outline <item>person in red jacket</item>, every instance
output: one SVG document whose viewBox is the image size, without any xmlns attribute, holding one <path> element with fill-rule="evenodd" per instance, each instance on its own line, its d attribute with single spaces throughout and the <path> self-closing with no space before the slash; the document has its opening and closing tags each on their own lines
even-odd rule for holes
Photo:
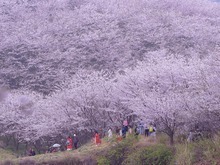
<svg viewBox="0 0 220 165">
<path fill-rule="evenodd" d="M 96 145 L 101 144 L 101 141 L 100 136 L 96 130 L 95 133 L 95 143 Z"/>
<path fill-rule="evenodd" d="M 69 136 L 67 139 L 66 146 L 67 144 L 67 150 L 72 150 L 73 148 L 73 142 L 71 137 Z"/>
</svg>

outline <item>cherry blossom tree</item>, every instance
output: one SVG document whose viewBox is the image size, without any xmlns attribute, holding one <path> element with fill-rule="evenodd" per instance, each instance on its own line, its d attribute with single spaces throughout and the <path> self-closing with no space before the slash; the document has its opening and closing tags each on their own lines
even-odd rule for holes
<svg viewBox="0 0 220 165">
<path fill-rule="evenodd" d="M 190 122 L 192 123 L 196 121 L 203 121 L 206 119 L 199 118 L 197 114 L 202 114 L 208 111 L 216 111 L 219 107 L 218 99 L 219 97 L 219 87 L 218 83 L 219 79 L 216 79 L 216 72 L 213 71 L 213 74 L 204 74 L 204 72 L 211 71 L 212 67 L 201 62 L 193 62 L 189 64 L 182 62 L 174 63 L 171 61 L 165 61 L 161 60 L 160 63 L 147 65 L 145 64 L 141 64 L 133 70 L 126 70 L 127 75 L 122 76 L 119 88 L 118 88 L 122 98 L 127 98 L 127 102 L 137 115 L 145 119 L 148 123 L 156 120 L 159 129 L 169 135 L 171 144 L 173 143 L 173 138 L 175 133 L 183 129 Z M 213 86 L 210 88 L 210 83 Z"/>
<path fill-rule="evenodd" d="M 1 114 L 0 124 L 2 129 L 1 130 L 1 136 L 3 136 L 8 137 L 5 139 L 10 139 L 12 138 L 17 150 L 21 141 L 29 141 L 30 136 L 29 135 L 31 131 L 30 131 L 33 124 L 36 123 L 33 114 L 34 103 L 33 101 L 41 96 L 36 93 L 22 92 L 12 92 L 14 93 L 9 93 L 7 97 L 2 101 L 0 106 L 1 106 L 0 110 L 2 115 Z M 32 133 L 33 135 L 33 130 Z"/>
</svg>

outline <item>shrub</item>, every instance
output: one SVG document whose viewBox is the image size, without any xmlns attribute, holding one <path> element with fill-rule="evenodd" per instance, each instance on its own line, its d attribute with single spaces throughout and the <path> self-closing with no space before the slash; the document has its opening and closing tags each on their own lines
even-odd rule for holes
<svg viewBox="0 0 220 165">
<path fill-rule="evenodd" d="M 175 160 L 175 164 L 182 165 L 189 165 L 193 164 L 195 154 L 194 153 L 194 148 L 192 144 L 184 143 L 186 144 L 180 144 L 175 146 L 176 148 Z"/>
<path fill-rule="evenodd" d="M 109 151 L 107 155 L 108 160 L 109 158 L 110 163 L 115 165 L 120 164 L 122 163 L 124 159 L 126 154 L 128 151 L 130 147 L 130 144 L 127 142 L 122 142 L 120 143 Z"/>
<path fill-rule="evenodd" d="M 190 165 L 195 163 L 210 164 L 217 164 L 219 163 L 220 147 L 220 136 L 218 135 L 216 135 L 212 140 L 211 138 L 207 139 L 200 140 L 197 142 L 180 144 L 176 145 L 175 163 L 179 165 Z"/>
<path fill-rule="evenodd" d="M 164 145 L 152 145 L 154 146 L 149 146 L 136 152 L 135 152 L 127 157 L 127 158 L 123 163 L 123 165 L 134 165 L 132 164 L 141 165 L 169 165 L 172 160 L 172 153 L 173 155 L 172 149 Z"/>
<path fill-rule="evenodd" d="M 176 142 L 179 143 L 185 143 L 187 138 L 187 136 L 185 134 L 181 134 L 176 137 Z"/>
<path fill-rule="evenodd" d="M 157 134 L 157 142 L 161 144 L 165 144 L 164 145 L 169 143 L 169 137 L 167 135 L 163 134 L 159 134 L 158 136 Z"/>
<path fill-rule="evenodd" d="M 134 142 L 138 140 L 137 139 L 135 136 L 131 135 L 129 136 L 128 136 L 120 142 L 110 148 L 104 153 L 103 153 L 101 157 L 99 157 L 97 161 L 101 164 L 100 165 L 103 163 L 104 164 L 112 164 L 117 165 L 122 164 L 122 163 L 127 156 L 127 153 L 128 155 L 130 149 L 131 149 Z"/>
<path fill-rule="evenodd" d="M 202 152 L 202 153 L 201 157 L 202 156 L 204 160 L 208 161 L 213 164 L 217 164 L 219 160 L 217 159 L 219 159 L 220 151 L 220 136 L 218 135 L 217 135 L 212 139 L 208 139 L 201 141 L 199 141 L 199 142 L 195 144 L 196 148 L 200 148 Z"/>
<path fill-rule="evenodd" d="M 110 161 L 105 157 L 102 156 L 98 158 L 97 163 L 99 165 L 110 165 Z"/>
</svg>

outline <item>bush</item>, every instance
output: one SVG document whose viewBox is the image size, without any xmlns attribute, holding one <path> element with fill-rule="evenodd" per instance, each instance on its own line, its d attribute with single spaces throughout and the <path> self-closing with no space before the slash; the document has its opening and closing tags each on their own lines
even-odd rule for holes
<svg viewBox="0 0 220 165">
<path fill-rule="evenodd" d="M 185 143 L 187 138 L 187 136 L 185 134 L 181 134 L 176 137 L 176 142 L 179 143 Z"/>
<path fill-rule="evenodd" d="M 200 148 L 201 151 L 202 153 L 201 157 L 202 156 L 204 160 L 208 161 L 213 164 L 217 164 L 219 160 L 220 150 L 220 136 L 218 135 L 217 135 L 212 139 L 205 139 L 207 140 L 200 141 L 197 143 L 195 145 L 196 148 Z"/>
<path fill-rule="evenodd" d="M 127 157 L 127 158 L 123 163 L 123 165 L 134 165 L 132 164 L 141 165 L 166 165 L 170 164 L 172 160 L 172 156 L 173 154 L 172 149 L 164 145 L 152 145 L 154 146 L 149 146 L 146 148 L 140 150 L 136 152 L 135 152 Z"/>
<path fill-rule="evenodd" d="M 197 142 L 181 144 L 177 145 L 176 146 L 175 163 L 179 165 L 188 165 L 196 163 L 211 164 L 217 164 L 219 163 L 220 147 L 220 136 L 218 135 L 217 135 L 212 139 L 207 139 L 201 140 Z"/>
<path fill-rule="evenodd" d="M 175 163 L 179 165 L 189 165 L 193 164 L 195 155 L 194 150 L 194 148 L 192 144 L 184 143 L 186 144 L 182 144 L 176 145 Z"/>
<path fill-rule="evenodd" d="M 131 146 L 131 144 L 129 142 L 125 141 L 124 141 L 120 143 L 109 151 L 107 155 L 107 157 L 110 162 L 110 164 L 115 164 L 113 165 L 121 164 L 123 161 L 128 151 Z"/>
<path fill-rule="evenodd" d="M 159 134 L 158 136 L 157 134 L 157 142 L 161 144 L 165 144 L 163 145 L 169 144 L 169 137 L 167 135 L 163 134 Z"/>
<path fill-rule="evenodd" d="M 122 164 L 122 163 L 127 156 L 127 153 L 128 155 L 130 149 L 131 149 L 134 142 L 137 141 L 136 137 L 131 135 L 129 136 L 128 136 L 120 142 L 115 145 L 109 149 L 104 153 L 102 153 L 102 156 L 97 159 L 99 160 L 97 160 L 100 165 L 105 164 L 112 164 L 117 165 Z"/>
<path fill-rule="evenodd" d="M 105 157 L 102 156 L 98 158 L 97 163 L 99 165 L 110 165 L 110 161 Z"/>
</svg>

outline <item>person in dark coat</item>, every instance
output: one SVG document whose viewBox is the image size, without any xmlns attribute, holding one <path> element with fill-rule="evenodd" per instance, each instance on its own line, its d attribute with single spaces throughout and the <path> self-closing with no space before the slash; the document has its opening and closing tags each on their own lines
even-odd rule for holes
<svg viewBox="0 0 220 165">
<path fill-rule="evenodd" d="M 138 136 L 140 132 L 139 133 L 139 128 L 136 124 L 135 130 L 134 131 L 136 136 Z"/>
<path fill-rule="evenodd" d="M 149 134 L 149 129 L 147 125 L 146 124 L 145 131 L 145 138 L 147 136 L 148 138 Z"/>
<path fill-rule="evenodd" d="M 119 137 L 120 135 L 120 127 L 119 129 L 116 125 L 115 131 L 116 133 L 116 137 Z"/>
<path fill-rule="evenodd" d="M 125 138 L 126 138 L 127 127 L 125 126 L 123 126 L 122 129 L 122 137 Z"/>
<path fill-rule="evenodd" d="M 75 133 L 73 137 L 74 148 L 77 149 L 78 148 L 78 144 L 79 140 L 77 135 Z"/>
</svg>

